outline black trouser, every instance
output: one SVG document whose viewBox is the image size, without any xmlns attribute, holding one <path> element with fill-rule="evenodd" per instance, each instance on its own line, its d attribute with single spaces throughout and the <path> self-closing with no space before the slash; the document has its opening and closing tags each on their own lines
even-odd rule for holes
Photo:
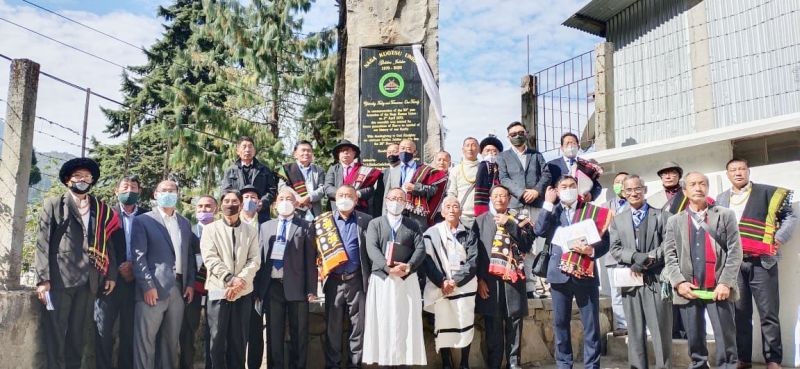
<svg viewBox="0 0 800 369">
<path fill-rule="evenodd" d="M 506 299 L 504 286 L 502 284 L 498 287 L 499 299 L 500 303 L 498 315 L 496 316 L 483 315 L 485 328 L 485 339 L 487 347 L 487 367 L 490 369 L 499 369 L 502 364 L 504 353 L 507 361 L 508 366 L 520 364 L 522 325 L 522 317 L 509 317 L 507 307 L 505 303 Z"/>
<path fill-rule="evenodd" d="M 780 307 L 778 268 L 777 264 L 768 269 L 763 267 L 760 258 L 746 258 L 741 265 L 737 283 L 740 296 L 735 303 L 735 313 L 737 333 L 736 338 L 739 361 L 752 362 L 752 356 L 753 324 L 752 320 L 754 299 L 760 317 L 762 341 L 762 353 L 766 362 L 774 362 L 780 364 L 782 360 L 782 351 L 781 332 L 779 316 L 779 305 Z"/>
<path fill-rule="evenodd" d="M 50 295 L 54 310 L 50 311 L 46 310 L 46 306 L 42 304 L 42 317 L 44 321 L 44 329 L 45 345 L 47 353 L 47 368 L 52 369 L 80 369 L 84 344 L 83 340 L 85 325 L 85 320 L 90 303 L 90 292 L 88 282 L 82 286 L 51 290 Z"/>
<path fill-rule="evenodd" d="M 361 363 L 363 351 L 363 343 L 365 304 L 366 295 L 363 289 L 363 284 L 360 271 L 358 271 L 349 279 L 344 281 L 340 275 L 331 275 L 327 280 L 324 287 L 325 300 L 326 332 L 324 344 L 326 368 L 339 368 L 342 361 L 342 348 L 344 321 L 346 317 L 349 322 L 350 330 L 348 337 L 349 354 L 348 361 L 345 365 L 349 368 L 358 368 Z"/>
<path fill-rule="evenodd" d="M 268 367 L 272 369 L 282 369 L 291 367 L 293 369 L 306 369 L 308 341 L 308 321 L 309 305 L 307 300 L 299 301 L 286 301 L 282 281 L 274 278 L 270 283 L 268 326 L 268 340 L 269 344 Z M 289 348 L 288 363 L 284 361 L 284 341 L 287 316 L 288 316 L 290 341 Z"/>
<path fill-rule="evenodd" d="M 260 315 L 255 309 L 255 305 L 250 310 L 250 321 L 248 337 L 247 352 L 247 363 L 249 369 L 260 369 L 264 355 L 264 347 L 265 343 L 264 332 L 265 328 L 263 310 Z M 253 299 L 253 305 L 255 303 L 255 299 Z"/>
<path fill-rule="evenodd" d="M 126 282 L 119 278 L 111 294 L 107 295 L 101 294 L 95 301 L 94 308 L 96 363 L 96 369 L 109 369 L 113 368 L 128 369 L 133 368 L 133 328 L 135 305 L 135 282 Z M 119 333 L 118 360 L 115 366 L 112 361 L 114 332 L 112 331 L 119 316 Z"/>
<path fill-rule="evenodd" d="M 195 336 L 199 327 L 202 307 L 202 296 L 195 294 L 192 301 L 185 306 L 183 320 L 180 332 L 180 346 L 179 369 L 194 369 Z"/>
<path fill-rule="evenodd" d="M 451 348 L 440 348 L 440 354 L 443 368 L 451 368 L 453 363 L 452 362 L 452 352 L 459 349 Z M 469 366 L 470 345 L 468 345 L 460 349 L 460 361 L 459 368 L 468 368 Z"/>
<path fill-rule="evenodd" d="M 707 311 L 713 329 L 717 352 L 717 368 L 735 369 L 737 364 L 736 329 L 734 319 L 734 307 L 731 301 L 704 302 L 703 300 L 695 299 L 684 305 L 678 305 L 686 330 L 691 362 L 689 369 L 695 369 L 708 368 L 708 352 L 706 344 L 706 333 L 705 312 Z"/>
<path fill-rule="evenodd" d="M 245 295 L 234 301 L 221 300 L 209 301 L 206 308 L 210 337 L 211 369 L 243 369 L 245 365 L 245 354 L 248 335 L 249 313 L 252 308 L 252 295 Z"/>
</svg>

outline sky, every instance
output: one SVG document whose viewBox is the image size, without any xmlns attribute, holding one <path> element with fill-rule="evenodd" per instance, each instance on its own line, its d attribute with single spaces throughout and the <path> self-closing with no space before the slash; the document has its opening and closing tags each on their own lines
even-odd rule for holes
<svg viewBox="0 0 800 369">
<path fill-rule="evenodd" d="M 530 35 L 530 71 L 534 72 L 592 49 L 601 39 L 560 24 L 589 0 L 473 0 L 467 1 L 441 0 L 439 26 L 439 76 L 445 127 L 448 133 L 444 148 L 454 154 L 454 161 L 460 160 L 461 141 L 467 136 L 482 138 L 490 133 L 497 134 L 508 144 L 503 131 L 509 122 L 520 119 L 520 80 L 528 72 L 527 39 Z M 121 68 L 98 60 L 8 23 L 0 19 L 0 54 L 15 58 L 29 58 L 41 64 L 41 70 L 120 101 Z M 163 29 L 155 13 L 158 5 L 171 3 L 163 0 L 30 0 L 36 4 L 51 9 L 136 45 L 148 46 L 158 39 Z M 140 51 L 36 8 L 20 0 L 0 0 L 0 17 L 122 65 L 136 65 L 145 63 L 145 57 Z M 37 104 L 37 115 L 58 124 L 54 125 L 42 119 L 37 120 L 33 146 L 40 151 L 60 151 L 80 155 L 80 137 L 70 130 L 81 132 L 86 92 L 41 77 Z M 334 0 L 318 0 L 304 18 L 304 33 L 335 25 L 338 13 Z M 92 97 L 89 105 L 88 132 L 102 142 L 115 142 L 103 132 L 106 123 L 99 106 L 114 108 L 115 104 Z M 8 61 L 0 59 L 0 99 L 4 100 L 8 85 Z M 0 116 L 5 117 L 5 105 L 0 103 Z"/>
</svg>

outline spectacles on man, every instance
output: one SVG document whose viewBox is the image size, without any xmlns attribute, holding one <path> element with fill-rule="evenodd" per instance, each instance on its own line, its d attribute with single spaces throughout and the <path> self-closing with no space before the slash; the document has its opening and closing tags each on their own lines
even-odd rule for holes
<svg viewBox="0 0 800 369">
<path fill-rule="evenodd" d="M 81 181 L 83 180 L 87 181 L 91 181 L 93 180 L 93 176 L 90 174 L 86 175 L 74 174 L 70 177 L 73 181 Z"/>
<path fill-rule="evenodd" d="M 627 188 L 622 191 L 626 194 L 631 194 L 635 193 L 637 194 L 641 194 L 644 192 L 645 188 L 646 187 L 637 187 L 633 188 Z"/>
</svg>

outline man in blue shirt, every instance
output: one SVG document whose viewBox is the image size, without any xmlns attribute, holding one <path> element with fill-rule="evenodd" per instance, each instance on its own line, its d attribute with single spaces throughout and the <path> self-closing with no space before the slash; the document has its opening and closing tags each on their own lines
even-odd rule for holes
<svg viewBox="0 0 800 369">
<path fill-rule="evenodd" d="M 363 337 L 365 317 L 367 283 L 369 279 L 369 268 L 365 245 L 365 236 L 368 224 L 373 217 L 354 209 L 358 199 L 356 189 L 348 185 L 341 185 L 335 193 L 336 209 L 333 213 L 334 222 L 347 255 L 348 261 L 333 269 L 324 282 L 325 306 L 327 328 L 324 348 L 325 352 L 326 368 L 340 368 L 342 356 L 343 323 L 346 315 L 350 319 L 349 347 L 349 360 L 344 364 L 349 368 L 359 368 L 362 359 Z"/>
</svg>

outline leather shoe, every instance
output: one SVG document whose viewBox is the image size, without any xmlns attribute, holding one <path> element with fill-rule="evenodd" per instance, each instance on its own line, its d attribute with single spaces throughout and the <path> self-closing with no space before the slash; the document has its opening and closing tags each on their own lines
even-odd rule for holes
<svg viewBox="0 0 800 369">
<path fill-rule="evenodd" d="M 767 369 L 782 369 L 781 364 L 774 362 L 771 362 L 767 363 Z"/>
<path fill-rule="evenodd" d="M 736 368 L 739 369 L 748 369 L 752 368 L 752 363 L 748 362 L 738 361 L 737 364 Z"/>
<path fill-rule="evenodd" d="M 628 333 L 627 329 L 623 328 L 617 328 L 612 333 L 614 337 L 627 336 L 628 334 Z"/>
</svg>

